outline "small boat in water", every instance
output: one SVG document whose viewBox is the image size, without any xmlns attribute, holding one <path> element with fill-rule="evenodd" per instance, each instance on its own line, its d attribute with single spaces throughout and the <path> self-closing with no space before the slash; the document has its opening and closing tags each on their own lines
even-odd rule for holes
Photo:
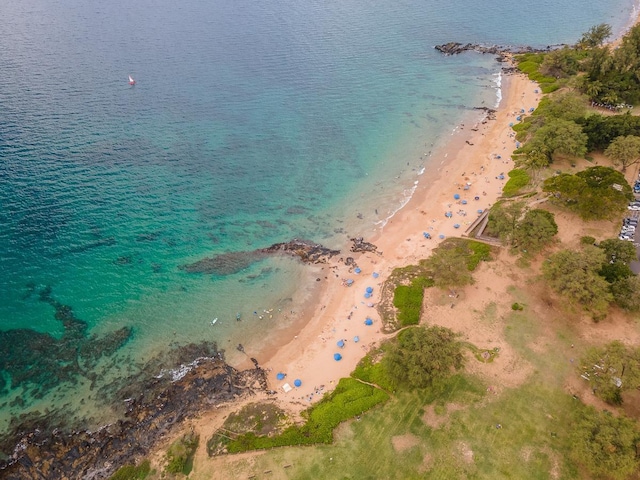
<svg viewBox="0 0 640 480">
<path fill-rule="evenodd" d="M 134 85 L 136 84 L 135 78 L 134 80 L 130 74 L 128 77 L 129 81 L 129 85 L 133 86 Z"/>
<path fill-rule="evenodd" d="M 217 316 L 216 318 L 214 318 L 211 322 L 211 324 L 212 326 L 216 324 L 218 320 Z"/>
</svg>

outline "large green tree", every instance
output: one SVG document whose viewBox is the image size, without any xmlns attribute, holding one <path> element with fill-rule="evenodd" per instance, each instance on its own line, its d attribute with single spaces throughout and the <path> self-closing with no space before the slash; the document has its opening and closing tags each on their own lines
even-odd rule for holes
<svg viewBox="0 0 640 480">
<path fill-rule="evenodd" d="M 558 231 L 558 228 L 553 213 L 540 209 L 533 209 L 527 211 L 523 218 L 518 224 L 514 233 L 513 242 L 519 249 L 524 250 L 530 253 L 535 253 L 541 250 L 551 242 Z"/>
<path fill-rule="evenodd" d="M 523 214 L 525 204 L 521 201 L 517 202 L 499 201 L 490 210 L 487 228 L 488 232 L 495 237 L 499 237 L 504 244 L 511 244 L 515 234 L 519 221 Z"/>
<path fill-rule="evenodd" d="M 602 250 L 592 246 L 587 246 L 582 251 L 562 250 L 550 256 L 543 264 L 543 274 L 549 285 L 568 300 L 573 303 L 581 306 L 598 318 L 605 314 L 613 297 L 609 290 L 609 284 L 598 273 L 605 260 L 605 254 Z"/>
<path fill-rule="evenodd" d="M 637 254 L 636 249 L 632 243 L 627 241 L 621 240 L 617 238 L 607 239 L 599 243 L 598 247 L 604 250 L 607 260 L 619 261 L 627 264 L 637 259 Z"/>
<path fill-rule="evenodd" d="M 634 275 L 630 275 L 626 277 L 617 279 L 610 287 L 615 303 L 623 309 L 635 312 L 640 311 L 640 277 Z"/>
<path fill-rule="evenodd" d="M 586 32 L 582 36 L 577 45 L 580 48 L 592 48 L 601 46 L 607 38 L 609 38 L 612 34 L 612 30 L 611 26 L 605 23 L 593 26 Z"/>
<path fill-rule="evenodd" d="M 640 385 L 640 349 L 626 346 L 618 341 L 614 341 L 602 347 L 596 347 L 589 349 L 581 360 L 580 373 L 588 378 L 589 384 L 596 395 L 611 404 L 622 404 L 622 391 L 637 389 Z"/>
<path fill-rule="evenodd" d="M 427 328 L 421 327 L 414 327 L 403 330 L 391 344 L 383 360 L 386 370 L 399 386 L 403 386 L 411 388 L 424 388 L 441 379 L 448 377 L 455 370 L 461 369 L 464 364 L 464 357 L 456 334 L 449 329 L 437 326 Z"/>
<path fill-rule="evenodd" d="M 619 214 L 625 210 L 627 204 L 633 197 L 630 186 L 622 174 L 612 168 L 598 166 L 589 168 L 574 175 L 564 173 L 547 179 L 543 185 L 543 190 L 553 194 L 555 201 L 576 212 L 585 220 L 604 219 Z"/>
<path fill-rule="evenodd" d="M 555 155 L 566 155 L 576 157 L 584 157 L 587 152 L 587 144 L 588 138 L 586 134 L 582 132 L 582 127 L 573 121 L 554 118 L 549 120 L 541 127 L 536 130 L 533 136 L 527 143 L 524 149 L 525 153 L 532 151 L 538 151 L 543 153 L 552 161 Z"/>
<path fill-rule="evenodd" d="M 640 161 L 640 136 L 630 135 L 625 136 L 619 136 L 614 139 L 604 153 L 613 160 L 614 164 L 621 167 L 622 172 L 625 172 L 628 167 L 637 163 Z"/>
<path fill-rule="evenodd" d="M 575 418 L 572 423 L 570 443 L 572 456 L 574 460 L 583 465 L 594 475 L 600 478 L 612 478 L 618 480 L 625 479 L 638 470 L 640 463 L 636 450 L 636 446 L 640 438 L 636 422 L 623 416 L 614 416 L 608 412 L 599 412 L 592 407 L 578 407 L 575 412 Z"/>
</svg>

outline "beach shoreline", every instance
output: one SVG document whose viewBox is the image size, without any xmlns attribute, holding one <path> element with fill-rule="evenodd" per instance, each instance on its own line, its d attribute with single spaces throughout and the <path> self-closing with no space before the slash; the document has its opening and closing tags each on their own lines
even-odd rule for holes
<svg viewBox="0 0 640 480">
<path fill-rule="evenodd" d="M 477 211 L 489 208 L 500 198 L 507 172 L 514 167 L 509 155 L 516 149 L 514 134 L 509 124 L 536 107 L 540 98 L 537 85 L 521 74 L 501 74 L 501 101 L 495 110 L 486 110 L 484 115 L 470 114 L 434 150 L 424 153 L 429 159 L 409 201 L 389 218 L 385 225 L 375 230 L 370 238 L 364 239 L 376 245 L 379 253 L 342 253 L 354 257 L 362 273 L 358 274 L 342 262 L 332 261 L 322 267 L 323 286 L 318 296 L 297 313 L 300 319 L 281 331 L 279 345 L 266 345 L 257 353 L 261 366 L 266 369 L 270 388 L 277 392 L 278 401 L 292 411 L 300 411 L 321 398 L 322 394 L 332 390 L 341 377 L 347 377 L 364 355 L 388 336 L 382 330 L 382 323 L 375 306 L 380 299 L 381 287 L 393 269 L 426 258 L 441 241 L 440 237 L 461 236 L 478 215 Z M 229 361 L 236 369 L 250 368 L 249 359 L 236 356 Z M 366 287 L 374 289 L 370 298 L 365 298 Z M 286 373 L 284 380 L 277 380 L 276 373 Z M 301 380 L 301 387 L 294 387 L 294 379 Z M 364 323 L 368 317 L 374 321 L 369 327 Z M 287 392 L 282 388 L 287 384 L 294 389 Z M 444 217 L 447 210 L 452 212 L 452 218 Z M 342 356 L 340 361 L 334 360 L 334 353 Z M 345 286 L 346 280 L 354 280 L 350 287 Z M 429 232 L 431 239 L 425 239 L 423 232 Z M 469 126 L 468 119 L 479 119 Z M 455 194 L 461 195 L 460 200 L 453 199 Z M 337 346 L 342 339 L 344 347 Z"/>
</svg>

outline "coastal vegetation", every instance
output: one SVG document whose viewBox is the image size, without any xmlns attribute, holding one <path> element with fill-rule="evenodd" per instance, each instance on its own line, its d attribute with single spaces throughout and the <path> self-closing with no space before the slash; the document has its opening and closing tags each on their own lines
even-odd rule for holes
<svg viewBox="0 0 640 480">
<path fill-rule="evenodd" d="M 638 338 L 636 319 L 626 312 L 640 311 L 640 280 L 628 266 L 638 258 L 634 244 L 610 236 L 633 194 L 624 173 L 640 159 L 640 120 L 628 111 L 618 116 L 619 102 L 640 102 L 640 27 L 634 27 L 616 51 L 602 44 L 612 32 L 607 25 L 598 25 L 587 31 L 575 46 L 517 57 L 520 68 L 539 84 L 545 96 L 537 109 L 512 126 L 521 145 L 514 158 L 519 169 L 512 171 L 503 196 L 512 198 L 528 186 L 535 196 L 497 202 L 489 214 L 487 231 L 515 252 L 526 254 L 531 261 L 525 267 L 480 241 L 452 238 L 442 241 L 429 258 L 393 271 L 383 287 L 380 311 L 387 332 L 401 330 L 362 359 L 350 377 L 341 379 L 335 389 L 302 413 L 301 422 L 290 418 L 286 412 L 268 404 L 255 404 L 227 417 L 224 425 L 207 442 L 208 456 L 285 446 L 253 459 L 252 468 L 270 472 L 275 465 L 296 466 L 290 478 L 601 478 L 624 479 L 640 473 L 638 391 L 640 384 L 640 349 L 626 338 Z M 481 289 L 491 290 L 494 277 L 514 283 L 483 305 L 468 303 L 476 329 L 486 327 L 487 350 L 478 349 L 453 330 L 439 325 L 437 315 L 424 315 L 425 297 L 436 307 L 438 295 L 445 297 L 448 312 L 450 299 Z M 510 359 L 502 388 L 494 385 L 491 375 L 480 376 L 465 368 L 465 348 L 478 358 L 479 353 Z M 573 228 L 573 240 L 557 239 L 561 228 Z M 499 268 L 490 263 L 479 268 L 482 262 L 498 257 Z M 476 281 L 476 276 L 484 273 L 485 284 Z M 607 108 L 604 116 L 596 108 Z"/>
<path fill-rule="evenodd" d="M 396 385 L 407 388 L 426 388 L 450 376 L 454 370 L 460 370 L 464 365 L 464 357 L 462 353 L 462 346 L 454 332 L 446 328 L 433 326 L 428 328 L 418 327 L 410 328 L 402 331 L 387 351 L 383 361 L 389 376 Z"/>
</svg>

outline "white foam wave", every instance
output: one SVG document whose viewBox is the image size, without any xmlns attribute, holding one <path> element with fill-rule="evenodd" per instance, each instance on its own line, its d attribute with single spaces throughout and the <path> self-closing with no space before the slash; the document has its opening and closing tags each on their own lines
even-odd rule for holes
<svg viewBox="0 0 640 480">
<path fill-rule="evenodd" d="M 501 71 L 496 74 L 495 73 L 496 79 L 495 78 L 496 90 L 496 102 L 494 108 L 498 108 L 501 102 L 502 98 L 502 73 Z"/>
<path fill-rule="evenodd" d="M 172 382 L 178 381 L 203 362 L 208 361 L 215 360 L 211 357 L 200 357 L 187 364 L 183 364 L 178 367 L 174 369 L 162 369 L 158 375 L 154 378 L 162 378 L 166 376 L 170 377 Z"/>
</svg>

